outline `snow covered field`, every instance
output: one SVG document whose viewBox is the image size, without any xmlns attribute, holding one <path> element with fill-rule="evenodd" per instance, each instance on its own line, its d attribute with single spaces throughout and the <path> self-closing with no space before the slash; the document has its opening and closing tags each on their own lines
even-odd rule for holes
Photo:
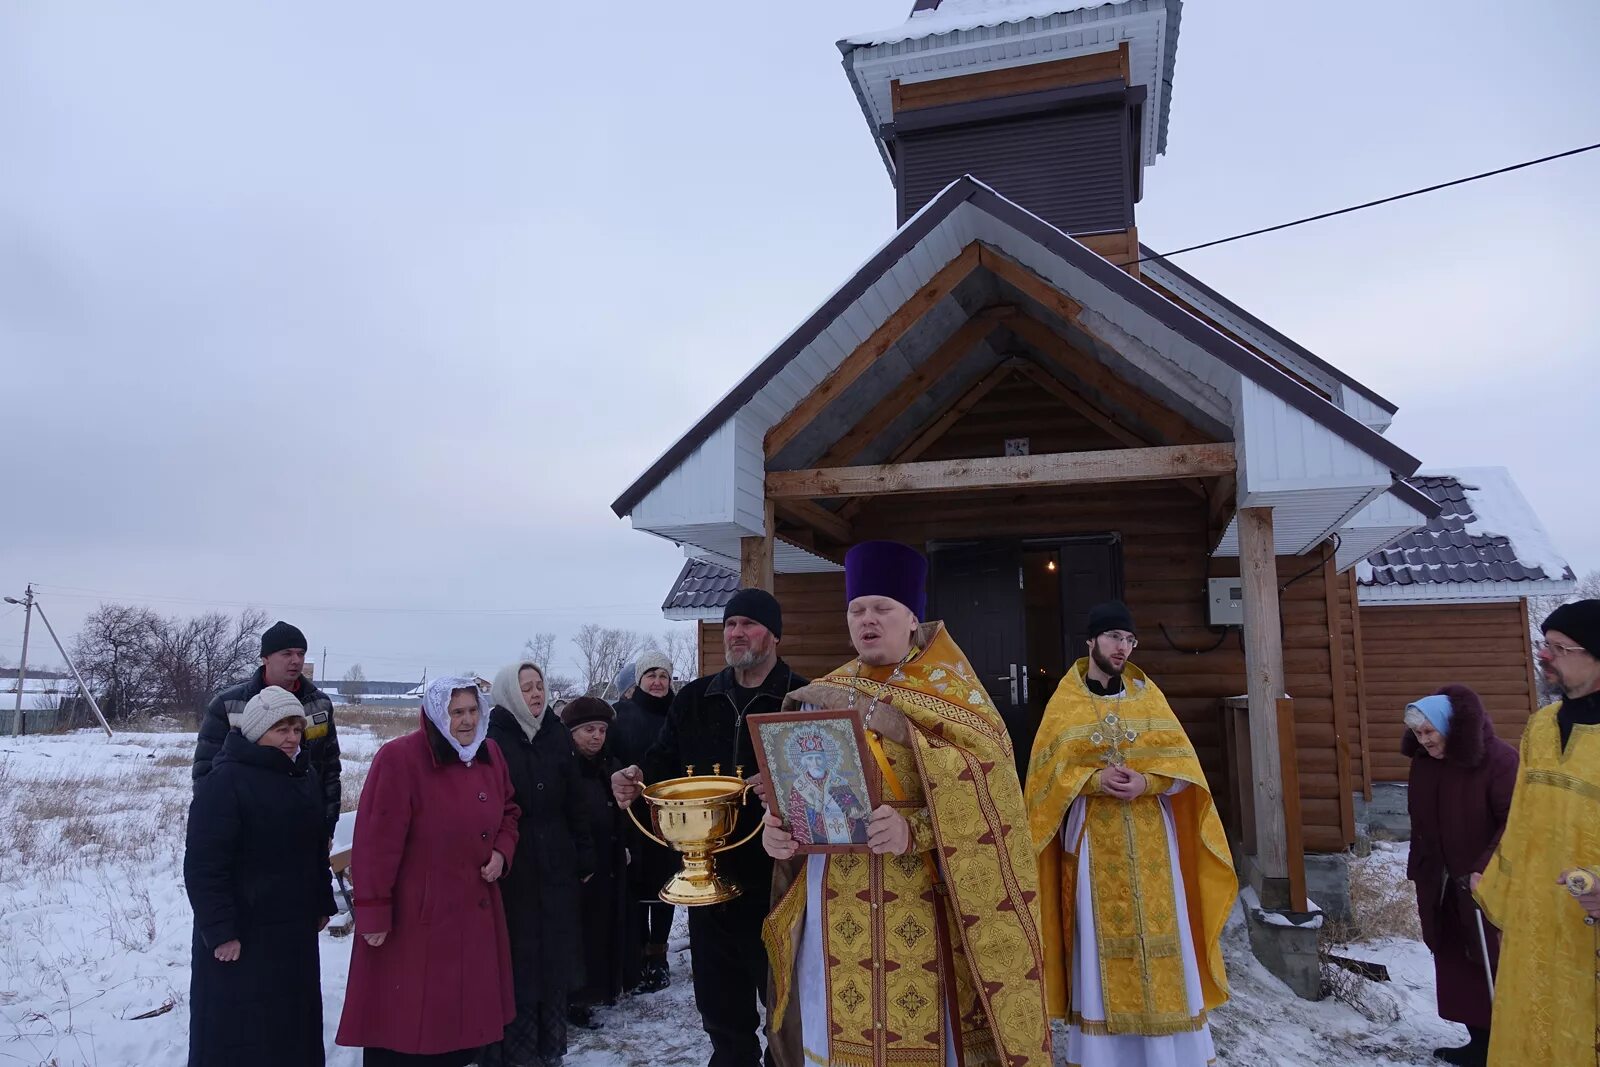
<svg viewBox="0 0 1600 1067">
<path fill-rule="evenodd" d="M 193 736 L 188 733 L 129 733 L 111 739 L 86 731 L 65 736 L 0 738 L 0 1065 L 155 1067 L 186 1062 L 191 914 L 182 886 L 181 869 Z M 1334 1000 L 1301 1002 L 1252 959 L 1237 912 L 1225 944 L 1235 999 L 1213 1016 L 1221 1064 L 1324 1065 L 1331 1059 L 1374 1065 L 1429 1063 L 1433 1046 L 1464 1040 L 1464 1031 L 1434 1016 L 1431 962 L 1421 943 L 1394 938 L 1348 946 L 1345 955 L 1385 963 L 1395 979 L 1387 985 L 1354 980 L 1355 1008 Z M 673 985 L 665 992 L 630 1000 L 600 1013 L 603 1030 L 573 1033 L 570 1067 L 634 1064 L 698 1067 L 710 1054 L 693 1005 L 682 913 L 672 944 Z M 355 1067 L 360 1053 L 332 1045 L 345 988 L 350 941 L 325 934 L 322 939 L 324 1011 L 330 1064 Z M 380 741 L 369 729 L 341 726 L 346 782 L 358 782 Z M 1387 880 L 1404 879 L 1404 850 L 1378 850 L 1370 860 Z"/>
</svg>

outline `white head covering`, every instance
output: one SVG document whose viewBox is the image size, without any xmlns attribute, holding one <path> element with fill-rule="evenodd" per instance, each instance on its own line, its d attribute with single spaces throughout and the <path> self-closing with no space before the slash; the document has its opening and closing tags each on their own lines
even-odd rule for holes
<svg viewBox="0 0 1600 1067">
<path fill-rule="evenodd" d="M 543 680 L 544 672 L 535 664 L 530 661 L 524 661 L 501 668 L 496 674 L 490 692 L 493 705 L 504 708 L 511 713 L 529 740 L 533 739 L 543 722 L 543 716 L 549 712 L 549 696 L 547 692 L 545 707 L 537 720 L 533 716 L 520 689 L 520 672 L 525 669 L 534 669 Z"/>
<path fill-rule="evenodd" d="M 488 731 L 490 707 L 488 699 L 472 678 L 461 676 L 447 676 L 437 678 L 428 684 L 423 701 L 424 713 L 464 763 L 476 757 Z M 463 689 L 470 690 L 477 699 L 480 713 L 476 731 L 470 745 L 462 746 L 450 732 L 448 707 L 454 692 Z"/>
<path fill-rule="evenodd" d="M 289 718 L 306 719 L 304 709 L 298 698 L 285 689 L 274 686 L 265 688 L 247 702 L 241 715 L 239 727 L 246 739 L 253 743 L 259 742 L 262 736 L 280 721 Z"/>
</svg>

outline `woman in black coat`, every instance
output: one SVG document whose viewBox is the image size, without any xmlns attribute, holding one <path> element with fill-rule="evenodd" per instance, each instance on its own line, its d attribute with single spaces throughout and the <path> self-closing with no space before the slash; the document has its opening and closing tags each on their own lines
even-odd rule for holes
<svg viewBox="0 0 1600 1067">
<path fill-rule="evenodd" d="M 594 847 L 582 811 L 579 760 L 567 729 L 556 714 L 547 711 L 544 678 L 539 666 L 524 661 L 499 671 L 491 688 L 492 710 L 488 735 L 503 752 L 521 812 L 516 861 L 501 886 L 510 940 L 517 1013 L 501 1042 L 484 1050 L 480 1063 L 486 1067 L 536 1063 L 552 1067 L 561 1063 L 567 1048 L 567 995 L 584 981 L 580 931 L 580 887 L 595 869 Z"/>
<path fill-rule="evenodd" d="M 190 1067 L 273 1067 L 290 1063 L 315 1067 L 325 1063 L 318 935 L 334 912 L 322 787 L 301 746 L 306 721 L 299 699 L 280 687 L 268 687 L 245 704 L 240 728 L 227 734 L 209 774 L 197 782 L 189 814 L 184 869 L 186 890 L 194 911 L 190 1004 Z"/>
<path fill-rule="evenodd" d="M 665 989 L 670 982 L 667 948 L 675 907 L 659 900 L 659 891 L 681 865 L 677 854 L 648 839 L 630 821 L 627 828 L 628 846 L 634 858 L 628 872 L 629 926 L 632 941 L 625 956 L 624 982 L 641 994 Z M 610 749 L 623 766 L 640 765 L 663 729 L 673 699 L 670 662 L 664 654 L 647 651 L 632 665 L 635 681 L 616 704 L 617 717 L 610 734 Z M 648 826 L 650 815 L 644 800 L 636 802 L 636 815 Z"/>
<path fill-rule="evenodd" d="M 627 848 L 622 823 L 626 817 L 617 807 L 610 784 L 611 775 L 623 767 L 605 746 L 615 712 L 604 700 L 581 696 L 562 709 L 562 722 L 569 728 L 580 763 L 581 809 L 595 845 L 596 869 L 582 889 L 582 934 L 585 983 L 572 993 L 568 1020 L 575 1025 L 593 1029 L 599 1027 L 591 1012 L 595 1005 L 614 1003 L 623 988 L 624 939 L 629 932 L 627 921 Z"/>
</svg>

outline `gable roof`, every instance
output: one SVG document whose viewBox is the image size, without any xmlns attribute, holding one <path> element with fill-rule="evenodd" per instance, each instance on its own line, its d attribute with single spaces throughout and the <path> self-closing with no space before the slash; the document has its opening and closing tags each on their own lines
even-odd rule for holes
<svg viewBox="0 0 1600 1067">
<path fill-rule="evenodd" d="M 922 240 L 964 206 L 970 206 L 1037 245 L 1223 364 L 1402 476 L 1417 470 L 1417 459 L 1256 354 L 1090 250 L 1055 227 L 969 175 L 955 181 L 903 225 L 867 262 L 721 399 L 612 503 L 613 512 L 623 518 L 685 459 L 714 434 Z"/>
<path fill-rule="evenodd" d="M 1439 509 L 1426 525 L 1367 557 L 1356 569 L 1362 603 L 1517 599 L 1523 596 L 1569 593 L 1575 584 L 1575 574 L 1554 547 L 1539 520 L 1504 468 L 1492 467 L 1429 472 L 1408 478 L 1413 490 L 1427 497 Z"/>
</svg>

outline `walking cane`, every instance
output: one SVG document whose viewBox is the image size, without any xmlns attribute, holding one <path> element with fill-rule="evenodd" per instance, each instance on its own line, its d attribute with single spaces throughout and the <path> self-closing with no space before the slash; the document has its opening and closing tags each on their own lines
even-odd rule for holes
<svg viewBox="0 0 1600 1067">
<path fill-rule="evenodd" d="M 1495 993 L 1495 986 L 1493 974 L 1487 943 L 1482 911 L 1474 908 L 1477 925 L 1478 935 L 1482 952 L 1489 995 L 1492 1003 Z"/>
</svg>

